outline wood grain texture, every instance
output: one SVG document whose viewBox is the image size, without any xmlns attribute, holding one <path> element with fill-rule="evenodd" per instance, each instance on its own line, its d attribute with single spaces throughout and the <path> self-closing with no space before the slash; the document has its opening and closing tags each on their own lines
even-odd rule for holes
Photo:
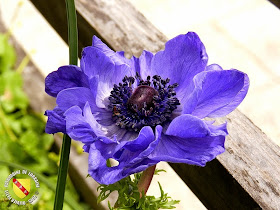
<svg viewBox="0 0 280 210">
<path fill-rule="evenodd" d="M 117 0 L 119 1 L 112 0 L 108 1 L 102 0 L 77 0 L 75 1 L 77 9 L 80 14 L 110 45 L 115 51 L 124 51 L 130 55 L 140 56 L 143 49 L 148 49 L 152 52 L 156 52 L 163 48 L 164 44 L 168 39 L 159 31 L 140 13 L 126 0 Z"/>
<path fill-rule="evenodd" d="M 208 163 L 206 167 L 202 168 L 180 164 L 170 164 L 181 177 L 186 182 L 205 205 L 208 209 L 253 209 L 257 208 L 272 209 L 280 209 L 280 182 L 279 177 L 280 171 L 280 150 L 278 146 L 271 142 L 272 141 L 244 115 L 238 111 L 234 111 L 227 118 L 230 135 L 227 137 L 226 146 L 227 151 L 218 157 L 218 161 Z M 101 35 L 106 42 L 115 50 L 123 50 L 129 53 L 138 56 L 144 48 L 153 52 L 163 48 L 163 44 L 168 39 L 154 27 L 136 10 L 126 0 L 76 0 L 77 9 L 81 18 L 78 23 L 79 27 L 88 26 L 94 27 L 94 31 Z M 48 7 L 48 3 L 56 0 L 44 1 L 34 1 L 35 4 L 44 4 L 44 7 Z M 92 37 L 91 28 L 82 36 Z M 50 8 L 48 16 L 56 16 Z M 57 18 L 55 21 L 60 22 Z"/>
<path fill-rule="evenodd" d="M 280 209 L 280 153 L 280 147 L 274 143 L 257 127 L 243 114 L 236 110 L 226 117 L 228 124 L 229 135 L 226 142 L 226 152 L 216 158 L 222 163 L 222 164 L 233 176 L 240 184 L 258 203 L 263 209 Z M 221 122 L 220 118 L 217 122 Z"/>
</svg>

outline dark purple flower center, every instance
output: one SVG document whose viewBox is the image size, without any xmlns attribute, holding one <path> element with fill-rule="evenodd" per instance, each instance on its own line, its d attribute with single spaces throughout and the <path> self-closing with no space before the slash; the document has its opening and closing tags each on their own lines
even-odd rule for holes
<svg viewBox="0 0 280 210">
<path fill-rule="evenodd" d="M 110 103 L 107 107 L 112 110 L 112 118 L 116 123 L 116 125 L 129 130 L 139 131 L 142 127 L 146 126 L 150 126 L 154 128 L 157 125 L 162 125 L 170 120 L 172 112 L 176 109 L 179 104 L 179 100 L 176 97 L 176 93 L 174 90 L 178 85 L 177 83 L 170 85 L 168 84 L 170 80 L 168 78 L 164 80 L 158 75 L 153 76 L 152 81 L 149 75 L 146 80 L 143 80 L 137 72 L 136 77 L 129 77 L 125 76 L 122 81 L 123 82 L 118 85 L 115 84 L 113 89 L 109 98 Z M 135 78 L 136 80 L 137 87 L 133 89 L 133 85 L 135 82 Z"/>
<path fill-rule="evenodd" d="M 146 110 L 152 110 L 155 106 L 154 96 L 157 96 L 158 94 L 157 89 L 156 91 L 153 87 L 145 85 L 141 85 L 137 87 L 133 92 L 127 103 L 128 106 L 132 111 L 137 112 L 143 109 L 143 108 Z"/>
</svg>

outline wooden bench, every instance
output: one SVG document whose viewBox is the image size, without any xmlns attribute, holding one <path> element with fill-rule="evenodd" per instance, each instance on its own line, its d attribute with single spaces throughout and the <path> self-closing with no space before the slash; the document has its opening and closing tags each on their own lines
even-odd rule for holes
<svg viewBox="0 0 280 210">
<path fill-rule="evenodd" d="M 229 135 L 226 141 L 226 152 L 219 156 L 203 168 L 182 164 L 169 164 L 208 209 L 280 209 L 280 148 L 275 144 L 257 127 L 242 113 L 237 110 L 220 121 L 228 120 Z M 122 50 L 134 55 L 139 56 L 144 49 L 154 52 L 164 48 L 164 44 L 167 40 L 166 36 L 159 31 L 140 13 L 126 0 L 76 0 L 76 6 L 78 13 L 79 45 L 79 50 L 81 53 L 82 48 L 91 44 L 92 37 L 94 34 L 98 36 L 113 49 L 117 51 Z M 88 179 L 85 179 L 86 170 L 81 171 L 80 166 L 87 167 L 87 161 L 85 156 L 79 156 L 75 150 L 71 151 L 70 168 L 71 177 L 75 184 L 89 203 L 97 209 L 107 209 L 103 206 L 96 206 L 96 188 L 97 184 Z M 31 62 L 28 66 L 29 70 L 24 72 L 26 91 L 31 98 L 31 102 L 34 109 L 44 111 L 46 107 L 50 107 L 54 105 L 54 101 L 43 93 L 44 80 L 43 76 Z M 67 30 L 65 4 L 63 0 L 51 0 L 45 1 L 31 0 L 36 7 L 65 41 L 67 41 Z M 23 55 L 25 53 L 18 46 L 17 50 Z M 280 5 L 278 1 L 272 1 L 276 5 Z M 34 89 L 39 90 L 34 94 Z"/>
</svg>

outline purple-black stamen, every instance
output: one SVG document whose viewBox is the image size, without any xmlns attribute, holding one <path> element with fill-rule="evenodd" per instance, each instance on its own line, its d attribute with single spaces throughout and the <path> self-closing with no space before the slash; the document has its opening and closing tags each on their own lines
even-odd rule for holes
<svg viewBox="0 0 280 210">
<path fill-rule="evenodd" d="M 126 105 L 134 111 L 137 112 L 144 108 L 144 110 L 154 107 L 154 101 L 153 97 L 158 95 L 158 93 L 153 87 L 145 85 L 141 85 L 137 87 L 133 92 Z"/>
<path fill-rule="evenodd" d="M 142 127 L 147 126 L 155 127 L 157 125 L 162 125 L 170 120 L 171 114 L 177 107 L 180 104 L 178 99 L 176 97 L 176 93 L 174 89 L 179 85 L 176 83 L 172 85 L 166 85 L 170 82 L 170 78 L 164 79 L 157 75 L 154 75 L 152 79 L 148 75 L 146 80 L 143 80 L 137 72 L 135 77 L 129 77 L 125 76 L 122 81 L 123 82 L 118 85 L 115 84 L 113 89 L 109 98 L 110 103 L 107 107 L 112 110 L 112 117 L 116 124 L 122 128 L 130 130 L 139 131 Z M 136 81 L 137 87 L 133 90 L 132 86 Z"/>
</svg>

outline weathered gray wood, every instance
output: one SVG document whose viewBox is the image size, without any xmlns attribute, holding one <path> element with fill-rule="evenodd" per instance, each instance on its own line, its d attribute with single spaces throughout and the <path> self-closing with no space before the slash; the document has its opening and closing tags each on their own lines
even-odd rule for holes
<svg viewBox="0 0 280 210">
<path fill-rule="evenodd" d="M 163 48 L 164 44 L 168 39 L 159 31 L 140 13 L 126 0 L 111 1 L 99 0 L 89 0 L 91 1 L 75 0 L 77 9 L 81 16 L 85 18 L 88 22 L 111 46 L 114 50 L 119 51 L 124 51 L 129 54 L 133 53 L 131 54 L 138 56 L 140 55 L 143 49 L 149 49 L 149 51 L 156 52 Z"/>
<path fill-rule="evenodd" d="M 228 123 L 229 135 L 226 142 L 226 152 L 217 158 L 249 194 L 255 199 L 262 208 L 267 209 L 280 209 L 280 147 L 273 142 L 243 114 L 237 110 L 228 115 L 226 119 Z M 220 118 L 217 122 L 221 122 Z"/>
<path fill-rule="evenodd" d="M 176 171 L 182 178 L 187 183 L 206 206 L 211 209 L 249 209 L 261 207 L 265 209 L 275 209 L 280 208 L 280 191 L 279 168 L 280 158 L 279 147 L 270 141 L 264 133 L 258 128 L 244 115 L 237 111 L 235 111 L 227 117 L 230 134 L 226 142 L 227 152 L 219 156 L 217 161 L 210 163 L 203 169 L 193 166 L 173 164 L 172 165 Z M 116 50 L 124 50 L 129 53 L 139 55 L 143 49 L 149 50 L 154 52 L 162 48 L 167 38 L 163 35 L 155 28 L 125 0 L 76 0 L 77 8 L 80 15 L 79 24 L 80 28 L 91 26 L 98 32 L 111 47 Z M 33 0 L 34 4 L 39 8 L 43 6 L 46 11 L 50 2 L 55 2 L 56 7 L 64 7 L 60 1 L 51 0 L 47 1 L 39 1 Z M 90 28 L 87 33 L 86 29 L 82 35 L 88 43 L 90 37 L 93 35 Z M 56 17 L 57 13 L 52 13 L 54 8 L 49 8 L 46 17 L 51 16 Z M 57 17 L 55 21 L 64 25 Z"/>
</svg>

